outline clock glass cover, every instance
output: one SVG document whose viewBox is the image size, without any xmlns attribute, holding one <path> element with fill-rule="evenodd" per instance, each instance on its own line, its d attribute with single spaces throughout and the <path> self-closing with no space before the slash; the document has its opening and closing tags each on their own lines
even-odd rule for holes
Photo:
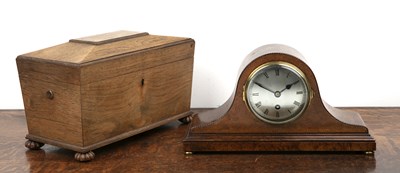
<svg viewBox="0 0 400 173">
<path fill-rule="evenodd" d="M 309 89 L 307 81 L 302 72 L 298 68 L 291 64 L 284 62 L 270 62 L 260 66 L 253 71 L 249 77 L 244 88 L 244 99 L 250 109 L 256 117 L 265 122 L 276 124 L 281 124 L 289 122 L 295 119 L 301 115 L 307 106 L 310 99 Z"/>
</svg>

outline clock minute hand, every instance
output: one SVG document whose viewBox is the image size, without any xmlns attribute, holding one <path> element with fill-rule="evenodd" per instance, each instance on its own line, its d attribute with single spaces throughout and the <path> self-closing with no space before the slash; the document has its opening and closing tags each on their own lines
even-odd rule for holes
<svg viewBox="0 0 400 173">
<path fill-rule="evenodd" d="M 270 89 L 263 86 L 259 83 L 255 82 L 255 84 L 264 89 L 272 93 L 276 93 Z"/>
<path fill-rule="evenodd" d="M 289 88 L 293 87 L 291 86 L 296 84 L 300 81 L 298 80 L 294 82 L 285 86 L 286 87 L 279 92 L 281 92 L 285 91 L 287 89 L 291 89 Z"/>
</svg>

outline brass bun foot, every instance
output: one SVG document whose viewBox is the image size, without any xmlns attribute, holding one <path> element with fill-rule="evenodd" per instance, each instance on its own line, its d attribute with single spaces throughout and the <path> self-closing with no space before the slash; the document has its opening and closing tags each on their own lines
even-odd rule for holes
<svg viewBox="0 0 400 173">
<path fill-rule="evenodd" d="M 182 118 L 180 118 L 179 121 L 183 124 L 187 124 L 191 122 L 192 120 L 192 115 Z"/>
<path fill-rule="evenodd" d="M 25 147 L 32 150 L 39 150 L 44 144 L 42 143 L 30 140 L 27 140 L 25 143 Z"/>
<path fill-rule="evenodd" d="M 94 159 L 95 155 L 94 152 L 90 151 L 86 153 L 80 153 L 78 152 L 76 153 L 74 159 L 75 157 L 75 160 L 82 162 L 90 161 Z"/>
</svg>

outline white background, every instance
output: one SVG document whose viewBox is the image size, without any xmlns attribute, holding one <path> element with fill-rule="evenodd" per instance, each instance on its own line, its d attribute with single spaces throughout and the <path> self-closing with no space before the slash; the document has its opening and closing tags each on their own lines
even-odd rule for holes
<svg viewBox="0 0 400 173">
<path fill-rule="evenodd" d="M 67 42 L 70 38 L 75 38 L 119 30 L 145 31 L 151 34 L 190 37 L 196 40 L 196 46 L 192 96 L 192 107 L 216 107 L 224 103 L 233 91 L 240 63 L 249 52 L 263 44 L 278 43 L 285 44 L 295 48 L 303 54 L 316 75 L 323 99 L 334 106 L 400 106 L 400 60 L 400 5 L 395 1 L 344 0 L 326 1 L 311 0 L 293 1 L 282 0 L 276 1 L 208 1 L 170 0 L 156 1 L 147 0 L 138 2 L 130 1 L 95 1 L 69 0 L 65 1 L 43 0 L 13 0 L 0 2 L 0 109 L 22 109 L 23 105 L 15 59 L 17 55 Z"/>
</svg>

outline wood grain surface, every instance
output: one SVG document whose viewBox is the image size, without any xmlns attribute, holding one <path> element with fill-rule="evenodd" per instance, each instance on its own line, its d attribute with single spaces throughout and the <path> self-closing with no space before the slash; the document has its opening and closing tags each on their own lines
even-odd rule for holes
<svg viewBox="0 0 400 173">
<path fill-rule="evenodd" d="M 81 112 L 81 106 L 80 87 L 76 85 L 65 83 L 56 84 L 39 80 L 33 80 L 30 78 L 21 77 L 20 80 L 24 104 L 27 115 L 28 125 L 30 134 L 36 135 L 49 138 L 68 144 L 76 145 L 81 147 L 83 146 Z M 46 92 L 50 90 L 54 91 L 54 98 L 48 99 Z"/>
<path fill-rule="evenodd" d="M 128 73 L 128 74 L 95 82 L 82 86 L 82 114 L 84 115 L 82 119 L 84 144 L 86 146 L 99 142 L 126 132 L 141 128 L 181 113 L 186 112 L 190 109 L 190 103 L 191 87 L 193 63 L 193 58 L 188 58 L 184 60 L 159 66 L 156 68 L 150 68 L 138 73 Z"/>
<path fill-rule="evenodd" d="M 190 103 L 195 43 L 193 39 L 180 37 L 150 35 L 146 33 L 141 33 L 125 31 L 119 31 L 110 33 L 70 40 L 69 42 L 18 56 L 16 60 L 19 74 L 28 126 L 28 132 L 27 139 L 37 142 L 50 144 L 83 153 L 167 123 L 190 115 Z"/>
<path fill-rule="evenodd" d="M 75 152 L 46 144 L 41 150 L 28 150 L 24 146 L 27 128 L 24 111 L 18 110 L 0 110 L 0 172 L 123 172 L 336 172 L 397 172 L 400 168 L 400 122 L 400 108 L 345 108 L 351 110 L 359 112 L 377 143 L 377 149 L 374 155 L 368 155 L 353 153 L 348 154 L 338 153 L 264 153 L 260 152 L 248 153 L 211 153 L 188 155 L 184 155 L 182 140 L 187 130 L 187 125 L 182 125 L 178 122 L 173 122 L 152 130 L 95 150 L 96 157 L 92 162 L 80 163 L 73 159 Z"/>
<path fill-rule="evenodd" d="M 112 42 L 107 44 L 96 45 L 79 43 L 73 42 L 69 42 L 25 54 L 19 56 L 20 59 L 30 59 L 38 61 L 45 61 L 72 66 L 86 63 L 95 61 L 104 60 L 109 57 L 142 51 L 150 48 L 155 49 L 162 47 L 175 45 L 181 41 L 186 42 L 190 39 L 186 38 L 165 36 L 149 35 L 139 37 Z"/>
</svg>

